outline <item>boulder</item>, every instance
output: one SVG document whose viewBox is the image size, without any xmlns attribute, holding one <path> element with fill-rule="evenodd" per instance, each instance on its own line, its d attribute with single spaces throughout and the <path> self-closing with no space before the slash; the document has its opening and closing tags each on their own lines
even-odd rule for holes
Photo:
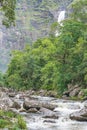
<svg viewBox="0 0 87 130">
<path fill-rule="evenodd" d="M 70 116 L 70 119 L 80 121 L 87 121 L 87 109 L 84 107 L 83 109 L 74 113 L 73 112 Z"/>
<path fill-rule="evenodd" d="M 28 110 L 28 109 L 32 108 L 36 108 L 38 110 L 43 107 L 48 109 L 53 110 L 58 106 L 56 105 L 55 105 L 48 103 L 44 103 L 37 100 L 25 100 L 23 104 L 24 109 Z"/>
<path fill-rule="evenodd" d="M 54 112 L 50 110 L 45 108 L 41 108 L 40 111 L 43 115 L 43 118 L 47 118 L 58 119 L 59 118 L 57 114 L 57 113 Z"/>
<path fill-rule="evenodd" d="M 48 109 L 53 111 L 56 107 L 57 107 L 59 106 L 49 103 L 42 103 L 41 106 Z"/>
<path fill-rule="evenodd" d="M 74 97 L 78 95 L 81 89 L 82 88 L 78 87 L 74 89 L 69 93 L 69 95 L 70 97 Z"/>
<path fill-rule="evenodd" d="M 38 111 L 40 109 L 41 105 L 38 101 L 33 100 L 27 101 L 25 100 L 23 104 L 23 108 L 27 110 L 31 109 L 32 108 L 36 108 Z"/>
</svg>

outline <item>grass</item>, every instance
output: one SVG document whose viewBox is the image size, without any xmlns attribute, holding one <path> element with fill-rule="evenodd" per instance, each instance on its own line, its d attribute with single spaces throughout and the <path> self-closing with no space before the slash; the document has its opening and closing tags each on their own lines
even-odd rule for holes
<svg viewBox="0 0 87 130">
<path fill-rule="evenodd" d="M 27 130 L 26 124 L 22 116 L 18 115 L 15 114 L 15 113 L 8 111 L 9 112 L 0 110 L 0 128 L 8 128 L 10 130 Z"/>
</svg>

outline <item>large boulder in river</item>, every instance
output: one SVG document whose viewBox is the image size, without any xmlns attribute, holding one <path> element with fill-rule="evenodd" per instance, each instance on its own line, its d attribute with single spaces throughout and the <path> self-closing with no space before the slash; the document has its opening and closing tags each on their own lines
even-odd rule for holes
<svg viewBox="0 0 87 130">
<path fill-rule="evenodd" d="M 73 112 L 70 116 L 70 119 L 80 121 L 87 121 L 87 109 L 84 107 L 83 109 L 74 113 Z"/>
<path fill-rule="evenodd" d="M 27 110 L 29 110 L 31 108 L 36 108 L 38 110 L 43 107 L 48 109 L 53 110 L 58 106 L 56 105 L 55 105 L 48 103 L 44 103 L 37 100 L 25 100 L 23 104 L 23 108 Z"/>
<path fill-rule="evenodd" d="M 23 108 L 27 110 L 32 109 L 30 108 L 35 108 L 39 110 L 41 106 L 42 105 L 38 102 L 34 100 L 25 101 L 27 100 L 25 100 L 23 104 Z"/>
</svg>

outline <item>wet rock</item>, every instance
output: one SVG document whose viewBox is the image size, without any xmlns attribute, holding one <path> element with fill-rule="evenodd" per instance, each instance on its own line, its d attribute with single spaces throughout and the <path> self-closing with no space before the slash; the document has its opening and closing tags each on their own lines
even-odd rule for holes
<svg viewBox="0 0 87 130">
<path fill-rule="evenodd" d="M 81 110 L 71 114 L 70 117 L 70 119 L 80 121 L 87 121 L 87 109 L 85 108 L 84 108 Z"/>
<path fill-rule="evenodd" d="M 13 98 L 14 96 L 15 98 L 16 93 L 8 93 L 8 96 Z"/>
<path fill-rule="evenodd" d="M 10 107 L 13 108 L 20 109 L 21 107 L 21 106 L 18 102 L 14 101 L 12 106 Z"/>
<path fill-rule="evenodd" d="M 49 103 L 44 103 L 37 100 L 31 100 L 27 99 L 29 100 L 25 100 L 23 104 L 24 109 L 28 110 L 28 109 L 32 108 L 36 108 L 38 110 L 43 107 L 48 109 L 53 110 L 57 107 L 57 105 L 53 105 Z"/>
<path fill-rule="evenodd" d="M 58 117 L 57 113 L 54 112 L 50 110 L 45 108 L 41 108 L 40 111 L 43 115 L 43 118 L 47 118 L 58 119 Z"/>
<path fill-rule="evenodd" d="M 41 106 L 48 109 L 53 111 L 57 106 L 58 105 L 54 105 L 49 103 L 42 103 L 42 105 Z"/>
<path fill-rule="evenodd" d="M 41 106 L 39 103 L 39 102 L 33 100 L 27 101 L 25 100 L 23 104 L 23 108 L 27 110 L 29 110 L 31 108 L 35 108 L 39 110 Z"/>
<path fill-rule="evenodd" d="M 52 120 L 45 120 L 42 122 L 47 123 L 56 123 L 56 121 Z"/>
<path fill-rule="evenodd" d="M 35 108 L 31 108 L 26 112 L 29 113 L 35 113 L 39 111 Z"/>
</svg>

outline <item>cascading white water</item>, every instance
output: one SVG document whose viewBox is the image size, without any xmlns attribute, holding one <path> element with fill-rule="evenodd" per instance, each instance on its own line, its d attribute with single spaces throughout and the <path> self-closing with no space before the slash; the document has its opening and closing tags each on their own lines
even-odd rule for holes
<svg viewBox="0 0 87 130">
<path fill-rule="evenodd" d="M 65 11 L 60 11 L 58 18 L 58 21 L 57 21 L 62 27 L 62 23 L 61 23 L 65 18 L 65 12 L 67 11 L 63 10 Z M 59 34 L 58 29 L 55 34 L 57 37 Z"/>
<path fill-rule="evenodd" d="M 58 23 L 61 24 L 61 23 L 65 18 L 65 10 L 63 11 L 61 11 L 58 17 Z"/>
<path fill-rule="evenodd" d="M 68 100 L 70 101 L 58 99 L 48 97 L 32 96 L 39 101 L 41 101 L 45 103 L 46 102 L 51 102 L 49 103 L 53 105 L 57 105 L 58 106 L 54 109 L 54 113 L 55 111 L 57 115 L 58 113 L 59 118 L 58 119 L 44 118 L 43 119 L 43 114 L 39 113 L 32 113 L 26 114 L 26 117 L 25 117 L 27 124 L 27 128 L 30 130 L 87 130 L 87 122 L 84 122 L 74 121 L 69 118 L 69 115 L 74 112 L 81 110 L 84 106 L 84 103 L 72 101 Z M 48 122 L 44 122 L 47 120 Z M 49 121 L 52 121 L 52 123 L 50 122 Z"/>
</svg>

